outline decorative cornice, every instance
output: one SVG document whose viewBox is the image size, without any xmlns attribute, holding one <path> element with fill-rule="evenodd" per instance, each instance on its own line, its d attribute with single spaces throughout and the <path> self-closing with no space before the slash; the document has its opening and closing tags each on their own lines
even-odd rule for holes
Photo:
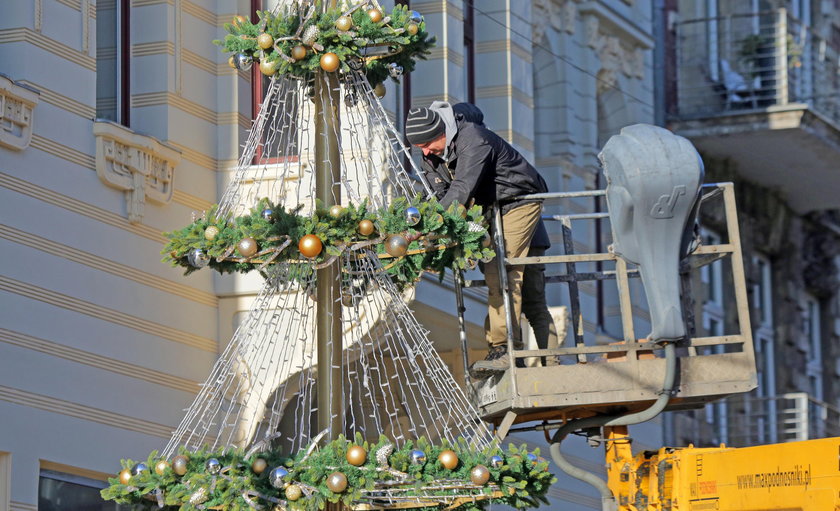
<svg viewBox="0 0 840 511">
<path fill-rule="evenodd" d="M 39 100 L 39 91 L 0 75 L 0 146 L 19 151 L 23 150 L 30 145 L 32 131 L 33 111 Z"/>
<path fill-rule="evenodd" d="M 548 31 L 549 27 L 557 31 L 564 31 L 569 34 L 574 34 L 577 15 L 577 3 L 573 0 L 564 0 L 560 2 L 553 0 L 535 0 L 532 9 L 532 21 L 533 39 L 537 44 Z"/>
<path fill-rule="evenodd" d="M 128 221 L 132 223 L 139 223 L 143 217 L 146 198 L 160 204 L 167 204 L 172 200 L 174 170 L 181 158 L 180 152 L 176 149 L 164 144 L 153 138 L 135 133 L 127 128 L 108 121 L 94 121 L 93 132 L 96 138 L 96 170 L 99 177 L 106 185 L 126 192 Z"/>
<path fill-rule="evenodd" d="M 598 53 L 601 68 L 598 75 L 598 92 L 617 86 L 619 72 L 630 78 L 640 79 L 644 78 L 645 70 L 643 48 L 636 43 L 629 46 L 622 44 L 622 39 L 618 36 L 602 32 L 600 24 L 600 17 L 594 14 L 589 14 L 584 17 L 585 32 L 587 45 Z"/>
</svg>

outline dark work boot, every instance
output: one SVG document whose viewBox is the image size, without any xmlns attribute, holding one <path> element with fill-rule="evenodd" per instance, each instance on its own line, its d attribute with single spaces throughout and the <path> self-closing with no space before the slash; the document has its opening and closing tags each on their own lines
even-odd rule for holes
<svg viewBox="0 0 840 511">
<path fill-rule="evenodd" d="M 509 369 L 509 359 L 506 345 L 500 345 L 491 347 L 485 359 L 475 362 L 471 368 L 471 372 L 501 372 Z"/>
</svg>

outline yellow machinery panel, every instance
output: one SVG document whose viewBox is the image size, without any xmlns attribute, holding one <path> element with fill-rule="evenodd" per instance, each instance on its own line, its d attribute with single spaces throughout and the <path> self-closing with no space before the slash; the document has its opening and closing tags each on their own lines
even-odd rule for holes
<svg viewBox="0 0 840 511">
<path fill-rule="evenodd" d="M 665 511 L 840 511 L 840 437 L 742 448 L 666 448 L 631 456 L 629 439 L 621 434 L 612 434 L 607 447 L 607 464 L 610 488 L 615 496 L 620 511 L 660 510 Z"/>
</svg>

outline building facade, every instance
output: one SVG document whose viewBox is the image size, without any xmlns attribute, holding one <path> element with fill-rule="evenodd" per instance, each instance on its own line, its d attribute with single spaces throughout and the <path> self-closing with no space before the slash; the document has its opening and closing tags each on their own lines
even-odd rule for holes
<svg viewBox="0 0 840 511">
<path fill-rule="evenodd" d="M 746 396 L 734 396 L 700 410 L 672 416 L 667 441 L 677 444 L 715 445 L 721 443 L 742 446 L 840 435 L 840 395 L 837 339 L 840 325 L 838 293 L 838 197 L 833 191 L 839 185 L 836 162 L 840 152 L 840 97 L 837 60 L 840 53 L 840 2 L 822 0 L 706 2 L 664 1 L 659 22 L 663 41 L 668 41 L 664 85 L 668 127 L 692 140 L 704 156 L 708 181 L 735 181 L 758 373 L 758 388 Z M 699 333 L 725 332 L 735 327 L 725 268 L 712 266 L 700 279 L 708 291 L 694 312 Z M 704 236 L 713 240 L 721 230 L 721 219 L 708 214 L 702 220 Z"/>
<path fill-rule="evenodd" d="M 234 15 L 271 7 L 252 0 L 29 0 L 0 4 L 0 94 L 3 106 L 0 128 L 0 185 L 4 257 L 0 342 L 0 510 L 83 509 L 94 505 L 103 480 L 117 471 L 119 457 L 141 458 L 164 444 L 259 289 L 259 278 L 196 273 L 188 277 L 159 263 L 164 231 L 178 229 L 216 202 L 236 164 L 254 113 L 255 75 L 228 68 L 227 57 L 211 44 Z M 439 44 L 402 86 L 388 82 L 384 104 L 399 123 L 407 105 L 425 105 L 436 99 L 474 102 L 484 111 L 486 124 L 512 143 L 540 170 L 554 192 L 603 188 L 597 155 L 605 140 L 626 124 L 656 122 L 654 6 L 650 0 L 535 0 L 531 2 L 436 0 L 409 4 L 422 14 Z M 457 377 L 462 376 L 451 280 L 426 279 L 420 284 L 413 307 Z M 621 337 L 614 294 L 608 286 L 588 282 L 581 286 L 585 335 L 601 343 Z M 592 488 L 562 476 L 549 495 L 554 509 L 600 509 L 600 502 Z M 467 318 L 472 361 L 483 355 L 483 293 L 468 291 Z M 593 223 L 576 232 L 575 249 L 580 252 L 603 250 L 607 224 Z M 574 462 L 602 472 L 604 455 L 580 442 L 570 442 L 566 448 Z M 583 213 L 605 208 L 588 198 L 547 205 L 547 214 Z M 653 422 L 634 432 L 637 448 L 656 448 L 661 440 L 660 423 Z M 550 286 L 549 303 L 561 323 L 568 294 Z M 640 290 L 635 289 L 638 336 L 646 335 L 648 317 Z M 513 438 L 548 449 L 543 435 L 524 433 Z M 559 227 L 549 226 L 556 253 L 560 251 Z"/>
</svg>

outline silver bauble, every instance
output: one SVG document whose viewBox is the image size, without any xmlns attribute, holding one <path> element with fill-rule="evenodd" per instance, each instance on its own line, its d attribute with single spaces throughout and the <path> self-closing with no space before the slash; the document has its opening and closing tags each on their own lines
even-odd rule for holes
<svg viewBox="0 0 840 511">
<path fill-rule="evenodd" d="M 147 472 L 149 471 L 149 467 L 144 463 L 141 462 L 136 464 L 131 468 L 131 472 L 132 476 L 136 476 L 141 474 L 143 472 Z"/>
<path fill-rule="evenodd" d="M 527 456 L 529 460 L 533 463 L 537 463 L 538 459 L 538 458 L 535 454 L 531 453 L 528 453 Z"/>
<path fill-rule="evenodd" d="M 427 459 L 425 453 L 421 450 L 413 450 L 410 455 L 410 460 L 413 465 L 421 465 L 425 463 Z"/>
<path fill-rule="evenodd" d="M 313 46 L 317 39 L 320 34 L 320 29 L 314 24 L 307 27 L 304 32 L 301 38 L 301 42 L 306 46 Z"/>
<path fill-rule="evenodd" d="M 388 64 L 388 68 L 389 74 L 391 78 L 398 78 L 402 75 L 404 70 L 402 66 L 394 62 Z"/>
<path fill-rule="evenodd" d="M 284 467 L 280 466 L 273 468 L 269 475 L 269 481 L 273 487 L 278 488 L 282 488 L 285 484 L 285 479 L 288 475 L 288 471 Z"/>
<path fill-rule="evenodd" d="M 261 214 L 262 218 L 268 221 L 272 221 L 273 210 L 269 208 L 267 208 L 262 210 Z"/>
<path fill-rule="evenodd" d="M 411 13 L 409 17 L 409 20 L 415 23 L 421 23 L 423 20 L 423 16 L 417 11 L 411 11 Z"/>
<path fill-rule="evenodd" d="M 207 472 L 212 475 L 218 475 L 222 468 L 222 464 L 217 459 L 213 458 L 209 458 L 205 463 L 205 467 Z"/>
<path fill-rule="evenodd" d="M 196 268 L 202 268 L 208 265 L 210 261 L 209 257 L 203 250 L 199 249 L 193 249 L 187 254 L 187 259 L 190 265 Z"/>
<path fill-rule="evenodd" d="M 414 226 L 418 224 L 421 219 L 421 215 L 418 208 L 414 207 L 408 207 L 405 211 L 405 217 L 406 223 L 410 226 Z"/>
<path fill-rule="evenodd" d="M 494 468 L 500 468 L 504 465 L 504 461 L 502 457 L 497 455 L 495 455 L 490 458 L 490 465 Z"/>
<path fill-rule="evenodd" d="M 246 71 L 250 70 L 253 63 L 253 58 L 250 56 L 243 53 L 237 53 L 234 57 L 233 62 L 235 67 L 239 70 Z"/>
</svg>

